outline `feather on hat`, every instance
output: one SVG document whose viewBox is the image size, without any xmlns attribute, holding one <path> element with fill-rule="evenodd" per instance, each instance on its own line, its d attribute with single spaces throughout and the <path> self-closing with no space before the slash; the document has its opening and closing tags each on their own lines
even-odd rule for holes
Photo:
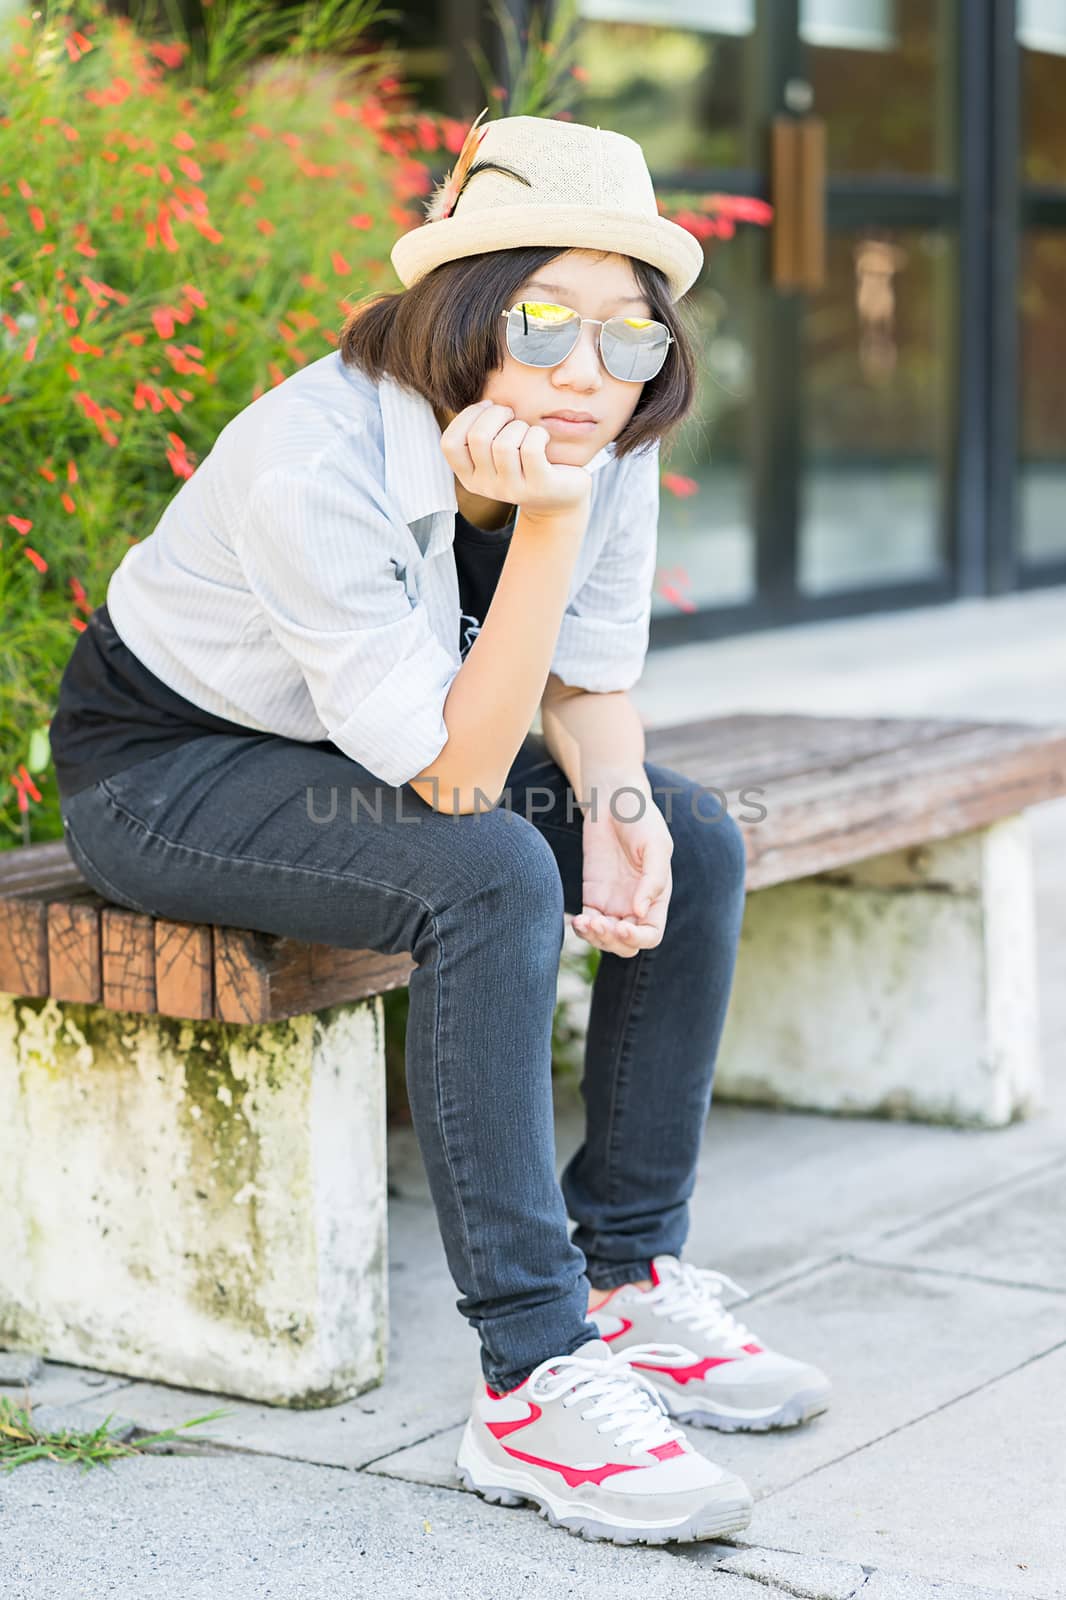
<svg viewBox="0 0 1066 1600">
<path fill-rule="evenodd" d="M 488 111 L 487 105 L 470 126 L 455 163 L 449 174 L 439 183 L 425 209 L 425 222 L 447 219 L 453 213 L 458 200 L 470 178 L 478 172 L 489 170 L 502 172 L 531 187 L 528 180 L 512 169 L 490 161 L 475 161 L 476 153 L 488 129 L 488 125 L 479 128 L 479 124 Z"/>
</svg>

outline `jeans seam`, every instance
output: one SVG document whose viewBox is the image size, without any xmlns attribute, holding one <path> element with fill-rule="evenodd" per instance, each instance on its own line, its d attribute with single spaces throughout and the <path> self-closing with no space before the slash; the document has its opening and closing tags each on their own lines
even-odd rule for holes
<svg viewBox="0 0 1066 1600">
<path fill-rule="evenodd" d="M 64 826 L 68 839 L 68 845 L 75 863 L 85 876 L 83 863 L 87 864 L 96 876 L 106 887 L 108 892 L 119 906 L 125 908 L 133 907 L 140 915 L 152 915 L 150 908 L 134 901 L 133 897 L 118 889 L 92 858 L 78 839 L 70 820 L 64 817 Z"/>
<path fill-rule="evenodd" d="M 623 1071 L 623 1062 L 628 1060 L 628 1036 L 638 992 L 642 990 L 642 981 L 647 968 L 646 957 L 653 952 L 642 949 L 633 960 L 636 968 L 630 988 L 624 1021 L 621 1028 L 612 1071 L 612 1083 L 606 1135 L 608 1204 L 613 1206 L 616 1202 L 616 1189 L 615 1176 L 617 1165 L 615 1160 L 614 1133 L 616 1122 L 616 1112 L 620 1091 L 619 1087 Z"/>
<path fill-rule="evenodd" d="M 437 1012 L 434 1037 L 434 1084 L 437 1107 L 438 1125 L 441 1131 L 441 1144 L 446 1158 L 472 1275 L 474 1293 L 478 1301 L 482 1298 L 471 1239 L 462 1198 L 461 1189 L 456 1177 L 449 1144 L 447 1137 L 440 1076 L 440 1032 L 443 1013 L 442 974 L 444 947 L 438 933 L 436 916 L 430 912 L 439 957 L 437 968 Z"/>
</svg>

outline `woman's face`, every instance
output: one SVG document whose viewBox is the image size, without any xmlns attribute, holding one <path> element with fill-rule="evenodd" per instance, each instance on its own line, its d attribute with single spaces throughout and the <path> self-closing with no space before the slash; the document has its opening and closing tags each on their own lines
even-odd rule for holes
<svg viewBox="0 0 1066 1600">
<path fill-rule="evenodd" d="M 558 464 L 585 465 L 604 446 L 619 435 L 637 406 L 644 384 L 616 379 L 604 368 L 598 350 L 599 325 L 585 322 L 573 352 L 553 369 L 526 366 L 505 352 L 502 369 L 491 371 L 480 398 L 512 407 L 516 418 L 530 425 L 539 424 L 548 431 L 547 460 Z M 604 319 L 614 315 L 653 316 L 652 308 L 642 293 L 628 258 L 616 253 L 601 259 L 590 251 L 576 249 L 560 254 L 521 285 L 510 303 L 526 300 L 552 301 L 568 306 L 584 317 Z M 578 431 L 561 427 L 550 415 L 558 411 L 587 414 L 594 420 Z"/>
</svg>

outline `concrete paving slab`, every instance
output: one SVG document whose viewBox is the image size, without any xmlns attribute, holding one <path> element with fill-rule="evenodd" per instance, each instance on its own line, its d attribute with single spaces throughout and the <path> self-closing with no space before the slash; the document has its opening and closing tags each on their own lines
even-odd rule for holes
<svg viewBox="0 0 1066 1600">
<path fill-rule="evenodd" d="M 941 1219 L 924 1222 L 901 1231 L 862 1253 L 864 1259 L 905 1263 L 934 1269 L 969 1273 L 988 1280 L 1041 1287 L 1066 1294 L 1066 1159 L 1039 1175 L 970 1202 Z M 1061 1313 L 1066 1320 L 1066 1302 Z"/>
<path fill-rule="evenodd" d="M 618 1600 L 621 1594 L 667 1595 L 673 1600 L 706 1600 L 709 1578 L 700 1565 L 676 1561 L 667 1547 L 652 1549 L 590 1542 L 548 1524 L 531 1507 L 499 1508 L 466 1491 L 449 1492 L 343 1470 L 229 1453 L 210 1456 L 145 1455 L 87 1473 L 45 1461 L 19 1469 L 3 1483 L 3 1522 L 18 1530 L 17 1548 L 5 1551 L 4 1600 L 97 1600 L 104 1595 L 130 1600 L 336 1600 L 378 1600 L 381 1595 L 498 1600 L 535 1595 L 553 1600 Z M 778 1600 L 786 1591 L 729 1571 L 714 1574 L 714 1600 Z M 732 1552 L 727 1541 L 714 1542 L 712 1560 Z"/>
<path fill-rule="evenodd" d="M 925 1579 L 990 1586 L 1006 1594 L 1060 1600 L 1066 1589 L 1066 1452 L 1063 1448 L 1062 1398 L 1066 1393 L 1066 1343 L 866 1448 L 809 1475 L 759 1504 L 751 1529 L 769 1544 L 921 1574 Z"/>
<path fill-rule="evenodd" d="M 870 1574 L 858 1563 L 841 1563 L 823 1558 L 804 1556 L 781 1550 L 745 1549 L 716 1563 L 716 1574 L 727 1572 L 740 1574 L 770 1586 L 776 1585 L 790 1594 L 827 1600 L 850 1600 L 866 1582 Z"/>
<path fill-rule="evenodd" d="M 750 1292 L 786 1279 L 843 1254 L 875 1247 L 885 1233 L 970 1201 L 1000 1184 L 1049 1168 L 1061 1155 L 1066 1126 L 1029 1124 L 1024 1137 L 1014 1138 L 1024 1125 L 989 1131 L 962 1130 L 862 1119 L 751 1111 L 712 1103 L 690 1208 L 691 1224 L 683 1254 L 698 1264 L 722 1268 Z"/>
<path fill-rule="evenodd" d="M 722 1560 L 720 1552 L 698 1545 L 678 1548 L 677 1560 L 714 1570 L 715 1577 L 707 1582 L 717 1582 L 719 1572 L 739 1571 L 756 1575 L 762 1570 L 774 1574 L 777 1582 L 796 1600 L 835 1600 L 842 1591 L 849 1600 L 1005 1600 L 1006 1591 L 950 1581 L 942 1584 L 913 1574 L 884 1570 L 821 1558 L 807 1558 L 786 1550 L 743 1551 Z"/>
<path fill-rule="evenodd" d="M 861 1592 L 861 1600 L 1001 1600 L 1010 1592 L 1002 1588 L 991 1589 L 953 1581 L 938 1581 L 925 1579 L 911 1575 L 872 1570 Z"/>
<path fill-rule="evenodd" d="M 40 1354 L 32 1352 L 19 1352 L 0 1348 L 0 1389 L 11 1386 L 17 1386 L 30 1382 L 39 1376 L 43 1367 L 43 1358 Z"/>
<path fill-rule="evenodd" d="M 130 1380 L 123 1375 L 93 1370 L 56 1362 L 45 1361 L 37 1374 L 28 1385 L 0 1383 L 0 1393 L 8 1396 L 18 1403 L 22 1402 L 24 1388 L 28 1388 L 33 1404 L 67 1405 L 86 1400 L 96 1401 L 129 1384 Z"/>
<path fill-rule="evenodd" d="M 465 1416 L 463 1421 L 422 1440 L 415 1444 L 378 1459 L 368 1470 L 376 1474 L 441 1487 L 455 1488 L 459 1482 L 455 1468 L 455 1459 L 465 1425 Z"/>
</svg>

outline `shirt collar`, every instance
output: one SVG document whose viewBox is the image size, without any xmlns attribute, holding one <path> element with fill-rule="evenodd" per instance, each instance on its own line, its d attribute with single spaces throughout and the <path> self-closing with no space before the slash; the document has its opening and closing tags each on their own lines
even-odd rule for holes
<svg viewBox="0 0 1066 1600">
<path fill-rule="evenodd" d="M 386 493 L 400 508 L 405 521 L 411 523 L 439 511 L 456 512 L 458 508 L 453 472 L 442 452 L 440 444 L 441 432 L 432 405 L 423 396 L 403 387 L 387 374 L 383 374 L 378 386 L 383 428 Z M 596 472 L 614 457 L 615 443 L 612 439 L 587 464 L 587 471 Z"/>
</svg>

